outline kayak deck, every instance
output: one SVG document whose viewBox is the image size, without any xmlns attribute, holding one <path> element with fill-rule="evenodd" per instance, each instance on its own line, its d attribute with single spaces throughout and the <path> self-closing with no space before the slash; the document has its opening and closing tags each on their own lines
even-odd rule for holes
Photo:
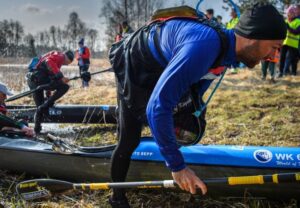
<svg viewBox="0 0 300 208">
<path fill-rule="evenodd" d="M 110 181 L 110 159 L 115 145 L 100 147 L 91 152 L 87 152 L 77 151 L 73 154 L 67 155 L 57 153 L 52 150 L 52 145 L 23 138 L 6 138 L 0 137 L 0 169 L 8 170 L 21 173 L 38 176 L 47 176 L 57 179 L 62 179 L 80 182 L 97 182 Z M 188 147 L 182 147 L 181 150 L 189 167 L 194 170 L 200 178 L 211 178 L 232 176 L 247 175 L 269 174 L 289 172 L 300 172 L 300 159 L 298 154 L 300 154 L 300 148 L 252 147 L 212 145 L 197 145 Z M 162 180 L 171 179 L 170 171 L 166 167 L 163 159 L 153 139 L 149 138 L 144 138 L 139 146 L 134 152 L 128 176 L 128 181 L 151 180 Z M 249 193 L 251 196 L 266 197 L 296 198 L 300 196 L 300 183 L 295 183 L 291 184 L 272 184 L 240 186 L 208 185 L 210 195 L 215 196 L 244 196 L 245 192 Z M 292 160 L 299 163 L 296 167 Z"/>
<path fill-rule="evenodd" d="M 96 123 L 109 123 L 116 124 L 116 106 L 112 105 L 57 105 L 48 109 L 48 116 L 43 118 L 43 123 L 87 123 L 91 124 Z M 12 105 L 7 107 L 8 110 L 16 120 L 22 119 L 29 122 L 33 122 L 34 114 L 36 110 L 36 106 L 22 106 L 18 105 L 14 106 Z"/>
</svg>

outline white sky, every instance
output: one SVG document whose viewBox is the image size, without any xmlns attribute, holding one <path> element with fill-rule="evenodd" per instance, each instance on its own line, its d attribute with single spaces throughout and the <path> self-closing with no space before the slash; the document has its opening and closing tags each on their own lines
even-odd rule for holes
<svg viewBox="0 0 300 208">
<path fill-rule="evenodd" d="M 66 25 L 70 13 L 74 11 L 78 13 L 80 18 L 86 23 L 88 27 L 98 30 L 100 37 L 104 35 L 104 30 L 101 29 L 101 25 L 105 22 L 99 18 L 102 5 L 102 0 L 0 0 L 0 21 L 7 19 L 19 20 L 24 27 L 25 33 L 30 33 L 34 34 L 39 31 L 49 29 L 51 25 L 62 26 Z M 215 15 L 219 15 L 223 16 L 224 23 L 229 20 L 229 13 L 222 9 L 223 1 L 221 0 L 206 0 L 201 5 L 201 9 L 205 10 L 209 8 L 215 9 Z M 170 0 L 165 3 L 165 7 L 177 5 L 181 4 L 182 0 Z M 185 0 L 185 4 L 195 8 L 198 0 Z"/>
</svg>

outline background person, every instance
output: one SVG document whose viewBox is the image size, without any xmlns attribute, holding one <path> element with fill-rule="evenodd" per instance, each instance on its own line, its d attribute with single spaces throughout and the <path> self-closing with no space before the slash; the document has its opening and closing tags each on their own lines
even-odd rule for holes
<svg viewBox="0 0 300 208">
<path fill-rule="evenodd" d="M 279 61 L 279 51 L 277 50 L 272 57 L 266 59 L 261 62 L 262 79 L 262 80 L 266 80 L 268 70 L 269 70 L 271 78 L 270 81 L 271 83 L 275 83 L 275 69 L 276 65 Z"/>
<path fill-rule="evenodd" d="M 78 50 L 76 50 L 76 58 L 78 62 L 79 70 L 79 74 L 82 75 L 84 73 L 88 72 L 89 67 L 90 63 L 90 51 L 88 47 L 84 46 L 84 40 L 82 37 L 78 43 Z M 82 87 L 85 88 L 89 86 L 89 82 L 82 79 Z"/>
<path fill-rule="evenodd" d="M 129 26 L 128 20 L 127 22 L 126 20 L 122 22 L 122 38 L 126 38 L 128 36 L 132 33 L 134 32 L 134 31 L 130 25 Z"/>
<path fill-rule="evenodd" d="M 7 111 L 5 101 L 7 98 L 7 96 L 11 96 L 13 95 L 3 83 L 0 83 L 0 131 L 6 130 L 19 131 L 23 132 L 25 135 L 30 136 L 30 137 L 35 136 L 34 130 L 32 128 L 28 127 L 28 124 L 24 122 L 20 121 L 16 121 L 12 119 L 7 116 Z"/>
<path fill-rule="evenodd" d="M 235 10 L 233 9 L 232 9 L 230 14 L 231 18 L 230 20 L 226 25 L 226 29 L 231 30 L 229 29 L 234 29 L 234 28 L 237 24 L 239 20 L 239 19 Z M 237 74 L 238 72 L 238 68 L 236 67 L 232 67 L 231 70 L 231 74 Z"/>
<path fill-rule="evenodd" d="M 216 21 L 217 23 L 217 20 L 214 16 L 214 9 L 210 9 L 212 8 L 206 10 L 206 17 L 210 20 Z"/>
<path fill-rule="evenodd" d="M 34 101 L 37 107 L 36 112 L 34 116 L 34 121 L 35 125 L 34 129 L 36 133 L 40 132 L 42 127 L 41 126 L 42 116 L 48 114 L 49 107 L 53 106 L 56 100 L 60 98 L 68 91 L 69 87 L 68 83 L 69 79 L 64 76 L 60 69 L 64 65 L 68 65 L 74 60 L 74 55 L 72 51 L 61 52 L 55 51 L 51 51 L 41 57 L 37 65 L 36 69 L 27 76 L 28 80 L 27 81 L 30 89 L 35 89 L 40 86 L 46 84 L 49 86 L 44 89 L 38 91 L 33 94 Z M 44 91 L 55 91 L 51 96 L 46 99 L 45 100 Z"/>
<path fill-rule="evenodd" d="M 297 71 L 297 65 L 299 57 L 299 46 L 300 34 L 294 33 L 294 29 L 295 30 L 299 29 L 300 25 L 300 19 L 296 17 L 298 16 L 298 10 L 297 6 L 293 5 L 291 5 L 286 11 L 287 15 L 287 19 L 286 22 L 288 26 L 287 34 L 282 47 L 280 57 L 280 64 L 278 77 L 282 77 L 290 74 L 292 75 L 296 75 Z M 290 65 L 292 69 L 290 72 Z"/>
</svg>

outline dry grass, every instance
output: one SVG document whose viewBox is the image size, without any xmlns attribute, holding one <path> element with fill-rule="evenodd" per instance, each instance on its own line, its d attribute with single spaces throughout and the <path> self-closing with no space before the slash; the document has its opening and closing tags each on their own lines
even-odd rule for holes
<svg viewBox="0 0 300 208">
<path fill-rule="evenodd" d="M 259 71 L 242 70 L 238 75 L 226 75 L 225 80 L 211 102 L 208 108 L 207 119 L 208 124 L 205 138 L 200 142 L 208 144 L 270 145 L 277 146 L 300 146 L 300 77 L 288 77 L 277 81 L 276 84 L 271 84 L 267 81 L 261 81 Z M 240 199 L 242 200 L 219 199 L 209 199 L 198 196 L 192 196 L 186 193 L 178 193 L 160 191 L 130 191 L 128 194 L 131 204 L 135 207 L 194 207 L 217 208 L 262 208 L 281 207 L 290 208 L 297 207 L 296 201 L 284 202 L 286 203 L 262 200 Z M 2 178 L 6 180 L 0 180 L 0 187 L 4 187 L 0 192 L 0 203 L 4 204 L 8 207 L 47 207 L 51 208 L 70 207 L 108 207 L 107 200 L 110 192 L 82 193 L 54 198 L 47 202 L 37 203 L 26 203 L 17 199 L 13 193 L 12 188 L 15 182 L 20 180 L 19 176 L 15 176 L 4 174 Z M 81 83 L 72 83 L 73 87 L 63 99 L 58 102 L 63 103 L 86 104 L 116 104 L 116 96 L 114 84 L 114 79 L 112 75 L 107 74 L 92 81 L 91 86 L 88 90 L 83 90 L 77 86 Z M 97 144 L 104 141 L 110 142 L 115 141 L 115 135 L 114 126 L 97 126 L 84 127 L 86 132 L 90 132 L 84 140 L 83 144 Z M 27 98 L 17 102 L 24 103 L 30 103 L 31 99 Z M 1 181 L 6 184 L 8 185 L 1 185 Z"/>
</svg>

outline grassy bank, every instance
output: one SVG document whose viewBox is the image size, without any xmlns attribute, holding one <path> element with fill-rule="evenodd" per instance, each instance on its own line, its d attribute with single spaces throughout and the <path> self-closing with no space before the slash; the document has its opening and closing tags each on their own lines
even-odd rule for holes
<svg viewBox="0 0 300 208">
<path fill-rule="evenodd" d="M 270 84 L 269 81 L 261 81 L 259 69 L 253 71 L 243 70 L 237 75 L 226 75 L 225 80 L 209 105 L 207 115 L 207 127 L 206 134 L 201 143 L 210 144 L 264 145 L 283 146 L 300 146 L 300 77 L 287 77 L 277 81 L 275 84 Z M 251 207 L 256 208 L 262 208 L 281 207 L 290 208 L 297 207 L 295 201 L 281 202 L 262 200 L 254 200 L 249 198 L 232 200 L 233 199 L 210 199 L 192 195 L 185 193 L 176 193 L 160 191 L 130 191 L 129 194 L 130 203 L 135 207 L 178 207 L 245 208 Z M 68 207 L 108 207 L 107 200 L 110 192 L 101 192 L 86 194 L 80 193 L 53 198 L 47 202 L 33 203 L 26 203 L 16 198 L 13 192 L 13 186 L 17 181 L 21 180 L 22 176 L 1 173 L 0 188 L 0 204 L 9 207 L 49 207 L 53 208 Z M 83 90 L 78 87 L 79 82 L 73 86 L 65 97 L 58 102 L 62 103 L 85 104 L 116 104 L 116 97 L 113 76 L 108 74 L 102 76 L 91 82 L 91 87 L 87 90 Z M 106 143 L 116 142 L 114 126 L 110 127 L 92 126 L 87 131 L 92 133 L 86 138 L 80 142 L 85 144 Z M 32 102 L 30 98 L 17 101 L 17 103 L 28 103 Z M 145 134 L 150 133 L 146 131 Z"/>
</svg>

